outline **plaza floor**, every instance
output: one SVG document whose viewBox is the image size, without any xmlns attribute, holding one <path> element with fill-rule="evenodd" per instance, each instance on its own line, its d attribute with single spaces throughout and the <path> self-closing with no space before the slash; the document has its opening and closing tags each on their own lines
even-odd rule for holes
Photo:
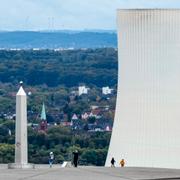
<svg viewBox="0 0 180 180">
<path fill-rule="evenodd" d="M 35 169 L 28 169 L 24 170 L 16 169 L 7 169 L 7 165 L 0 165 L 0 180 L 173 180 L 178 179 L 180 180 L 180 170 L 167 169 L 145 168 L 134 168 L 130 167 L 120 168 L 115 168 L 93 167 L 88 167 L 68 168 L 61 168 L 61 167 L 57 165 L 50 168 L 46 165 L 37 165 Z"/>
</svg>

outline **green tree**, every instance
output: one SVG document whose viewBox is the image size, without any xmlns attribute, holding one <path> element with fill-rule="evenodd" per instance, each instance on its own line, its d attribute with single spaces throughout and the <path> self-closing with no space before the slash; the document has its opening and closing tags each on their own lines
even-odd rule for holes
<svg viewBox="0 0 180 180">
<path fill-rule="evenodd" d="M 15 151 L 14 145 L 6 144 L 0 144 L 0 163 L 10 163 L 14 162 L 14 149 Z"/>
</svg>

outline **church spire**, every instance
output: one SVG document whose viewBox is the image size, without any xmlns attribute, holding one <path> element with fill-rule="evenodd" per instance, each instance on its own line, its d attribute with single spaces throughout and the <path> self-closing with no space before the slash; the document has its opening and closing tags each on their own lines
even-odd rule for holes
<svg viewBox="0 0 180 180">
<path fill-rule="evenodd" d="M 43 102 L 41 114 L 41 120 L 46 120 L 46 114 L 44 102 Z"/>
<path fill-rule="evenodd" d="M 43 102 L 41 114 L 40 120 L 41 118 L 40 125 L 40 130 L 43 131 L 47 131 L 47 128 L 48 124 L 47 126 L 46 114 L 44 102 Z"/>
</svg>

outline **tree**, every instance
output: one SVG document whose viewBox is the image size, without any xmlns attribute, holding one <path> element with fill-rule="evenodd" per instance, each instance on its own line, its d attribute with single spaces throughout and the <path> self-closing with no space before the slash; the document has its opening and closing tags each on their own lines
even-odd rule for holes
<svg viewBox="0 0 180 180">
<path fill-rule="evenodd" d="M 0 144 L 0 163 L 10 163 L 14 162 L 14 154 L 15 150 L 14 152 L 15 148 L 14 145 L 4 144 Z"/>
<path fill-rule="evenodd" d="M 96 118 L 94 117 L 90 117 L 89 116 L 88 121 L 90 124 L 94 124 L 96 122 Z"/>
</svg>

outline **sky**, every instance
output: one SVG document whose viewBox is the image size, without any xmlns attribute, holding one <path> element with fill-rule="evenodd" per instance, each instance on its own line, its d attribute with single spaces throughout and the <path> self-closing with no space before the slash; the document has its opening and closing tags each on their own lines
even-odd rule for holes
<svg viewBox="0 0 180 180">
<path fill-rule="evenodd" d="M 75 30 L 103 29 L 104 30 L 112 30 L 116 29 L 116 10 L 123 8 L 180 8 L 180 0 L 0 0 L 0 30 L 6 30 L 10 31 L 19 30 L 62 30 L 66 29 Z"/>
</svg>

